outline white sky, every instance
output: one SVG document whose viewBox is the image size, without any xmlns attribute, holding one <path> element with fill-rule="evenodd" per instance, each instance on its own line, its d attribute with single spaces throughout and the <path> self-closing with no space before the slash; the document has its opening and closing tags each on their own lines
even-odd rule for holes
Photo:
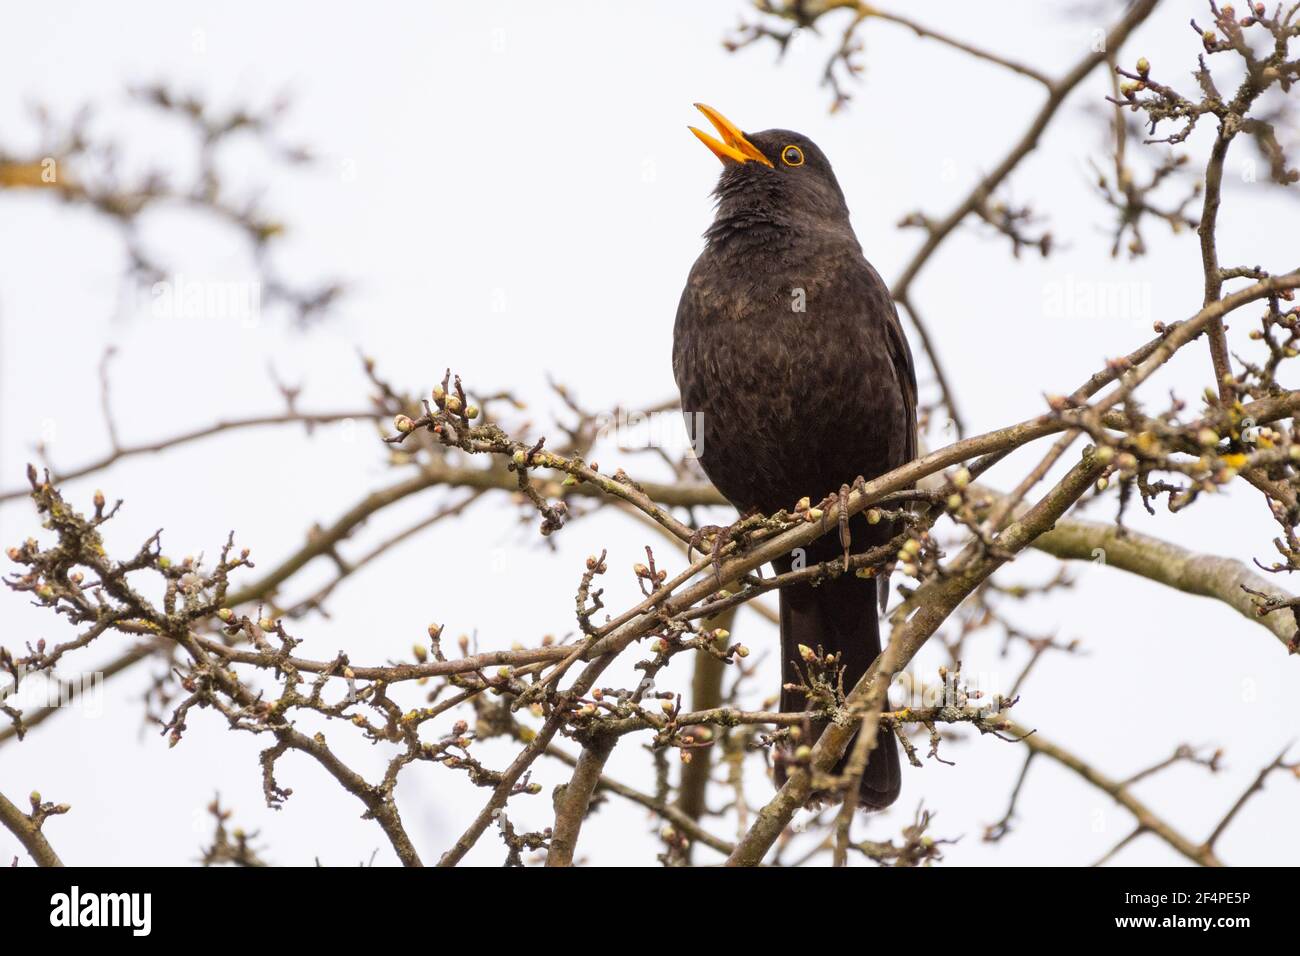
<svg viewBox="0 0 1300 956">
<path fill-rule="evenodd" d="M 277 260 L 294 277 L 350 279 L 354 289 L 330 322 L 303 336 L 270 319 L 250 330 L 225 321 L 115 317 L 123 253 L 115 233 L 91 215 L 34 197 L 0 196 L 0 489 L 14 487 L 42 434 L 63 468 L 105 451 L 95 369 L 106 344 L 117 343 L 114 402 L 123 441 L 152 439 L 196 425 L 279 407 L 266 367 L 304 386 L 304 409 L 361 408 L 367 392 L 354 353 L 361 346 L 395 382 L 424 391 L 450 366 L 483 391 L 507 387 L 547 409 L 546 376 L 567 383 L 586 407 L 658 402 L 674 394 L 669 345 L 676 299 L 710 217 L 716 161 L 685 131 L 702 99 L 747 128 L 793 127 L 816 139 L 834 163 L 867 255 L 888 281 L 912 255 L 920 236 L 894 227 L 911 210 L 944 215 L 1021 133 L 1041 99 L 1037 86 L 878 22 L 867 29 L 866 75 L 848 112 L 831 117 L 817 80 L 828 40 L 801 36 L 778 67 L 768 46 L 728 56 L 718 43 L 746 7 L 739 2 L 569 3 L 389 4 L 377 7 L 232 2 L 197 10 L 159 1 L 122 10 L 103 4 L 22 5 L 8 12 L 0 50 L 0 144 L 31 144 L 25 103 L 42 101 L 63 117 L 86 101 L 103 107 L 94 129 L 132 143 L 134 162 L 185 168 L 188 144 L 123 97 L 127 84 L 161 79 L 227 104 L 293 94 L 286 132 L 324 157 L 314 170 L 268 168 L 255 150 L 233 150 L 226 165 L 233 190 L 267 183 L 266 202 L 293 229 Z M 1295 734 L 1296 663 L 1265 630 L 1211 602 L 1183 597 L 1106 569 L 1078 568 L 1079 587 L 1019 613 L 1025 627 L 1081 639 L 1089 656 L 1044 659 L 1014 715 L 1119 778 L 1166 757 L 1179 742 L 1225 746 L 1224 774 L 1182 765 L 1138 786 L 1137 793 L 1192 838 L 1203 837 L 1260 768 Z M 1108 212 L 1093 195 L 1086 158 L 1104 158 L 1095 107 L 1109 86 L 1099 71 L 1078 90 L 1005 194 L 1048 215 L 1060 252 L 1012 262 L 1005 243 L 973 228 L 951 239 L 929 264 L 914 292 L 937 337 L 973 432 L 1036 414 L 1045 392 L 1069 391 L 1104 360 L 1145 341 L 1152 317 L 1171 321 L 1195 312 L 1201 298 L 1196 238 L 1147 227 L 1153 254 L 1135 263 L 1109 260 Z M 203 810 L 216 790 L 277 863 L 394 861 L 390 849 L 353 800 L 304 759 L 285 758 L 278 775 L 296 793 L 280 813 L 264 808 L 256 755 L 265 744 L 198 713 L 181 747 L 139 730 L 146 670 L 110 683 L 101 716 L 64 713 L 0 753 L 0 789 L 17 801 L 33 788 L 74 808 L 46 830 L 67 863 L 188 863 L 210 831 Z M 497 500 L 416 539 L 340 589 L 324 618 L 297 626 L 306 653 L 374 661 L 404 655 L 433 619 L 492 648 L 572 630 L 572 594 L 588 552 L 611 550 L 607 604 L 618 609 L 636 594 L 628 568 L 655 539 L 613 514 L 573 523 L 550 551 Z M 161 524 L 168 554 L 213 553 L 230 530 L 268 566 L 296 547 L 312 521 L 330 521 L 370 489 L 395 479 L 369 429 L 249 433 L 126 464 L 67 489 L 83 505 L 95 487 L 128 500 L 108 543 L 131 550 Z M 1000 818 L 1024 751 L 986 737 L 947 748 L 956 765 L 906 769 L 900 803 L 859 831 L 878 839 L 896 834 L 920 801 L 939 813 L 932 834 L 964 837 L 946 853 L 950 865 L 1089 863 L 1130 830 L 1128 814 L 1069 773 L 1041 760 L 1029 776 L 1016 831 L 997 846 L 981 843 L 982 826 Z M 1100 22 L 1063 18 L 1052 5 L 945 4 L 916 12 L 926 22 L 1060 74 L 1082 56 Z M 1243 152 L 1233 159 L 1219 237 L 1223 262 L 1294 268 L 1294 200 L 1247 178 Z M 1133 527 L 1228 556 L 1269 560 L 1273 531 L 1261 501 L 1239 489 L 1175 519 L 1131 514 Z M 446 770 L 409 769 L 398 802 L 423 858 L 434 861 L 486 797 Z M 1300 845 L 1294 788 L 1276 776 L 1222 839 L 1220 854 L 1234 864 L 1281 862 Z M 147 237 L 177 272 L 210 278 L 248 278 L 245 250 L 225 230 L 187 216 L 156 216 Z M 1146 54 L 1157 73 L 1187 89 L 1199 44 L 1185 22 L 1202 5 L 1174 3 L 1139 32 L 1124 61 Z M 595 863 L 650 862 L 656 842 L 641 811 L 611 802 L 585 828 L 582 852 Z M 1143 321 L 1052 311 L 1052 297 L 1073 284 L 1136 283 L 1154 309 Z M 6 591 L 0 598 L 0 642 L 67 638 L 55 619 Z M 1155 405 L 1170 386 L 1194 400 L 1209 379 L 1209 359 L 1196 347 L 1147 393 Z M 965 668 L 1009 683 L 1021 666 L 987 638 Z M 7 546 L 38 530 L 29 507 L 0 506 L 0 537 Z M 365 529 L 366 541 L 416 520 L 442 493 L 415 500 Z M 1120 863 L 1179 864 L 1181 857 L 1147 837 L 1122 851 Z M 550 796 L 514 800 L 509 813 L 522 830 L 549 823 Z M 625 746 L 610 764 L 612 775 L 647 786 L 645 753 Z M 758 651 L 774 648 L 776 631 L 749 614 L 736 635 Z M 605 451 L 600 464 L 653 477 L 651 460 Z M 1041 581 L 1052 564 L 1032 555 L 1002 576 Z M 378 750 L 343 746 L 357 768 L 376 776 Z M 498 864 L 505 853 L 489 834 L 470 860 Z M 535 777 L 549 788 L 566 777 L 563 767 L 541 764 Z M 690 684 L 680 663 L 660 686 Z M 487 762 L 504 767 L 507 751 L 484 746 Z M 0 831 L 0 860 L 20 849 Z M 1014 464 L 992 478 L 1010 485 Z"/>
</svg>

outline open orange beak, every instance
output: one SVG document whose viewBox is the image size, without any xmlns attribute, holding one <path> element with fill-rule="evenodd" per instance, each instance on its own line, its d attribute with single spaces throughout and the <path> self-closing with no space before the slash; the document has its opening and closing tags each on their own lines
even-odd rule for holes
<svg viewBox="0 0 1300 956">
<path fill-rule="evenodd" d="M 688 127 L 695 136 L 725 164 L 728 160 L 743 164 L 750 161 L 759 162 L 769 167 L 774 165 L 758 149 L 747 140 L 741 130 L 718 111 L 702 103 L 695 103 L 695 107 L 703 113 L 721 137 L 721 141 L 695 127 Z"/>
</svg>

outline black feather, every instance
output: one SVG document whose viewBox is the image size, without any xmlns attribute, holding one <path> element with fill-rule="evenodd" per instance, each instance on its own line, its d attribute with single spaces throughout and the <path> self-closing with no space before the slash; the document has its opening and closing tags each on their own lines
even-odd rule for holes
<svg viewBox="0 0 1300 956">
<path fill-rule="evenodd" d="M 772 168 L 756 162 L 726 164 L 717 188 L 718 211 L 682 294 L 675 323 L 673 361 L 684 412 L 692 418 L 701 465 L 718 489 L 742 512 L 790 509 L 805 495 L 817 503 L 860 476 L 871 479 L 914 458 L 916 446 L 916 387 L 911 355 L 886 285 L 864 257 L 852 229 L 843 195 L 824 153 L 803 136 L 786 130 L 770 130 L 745 137 L 776 163 Z M 784 682 L 792 679 L 799 643 L 842 655 L 845 688 L 850 689 L 880 652 L 876 581 L 846 575 L 817 587 L 798 585 L 781 592 L 781 636 Z M 900 771 L 893 735 L 882 734 L 862 782 L 861 803 L 868 808 L 886 807 L 898 795 Z M 850 524 L 854 553 L 887 541 L 895 530 L 885 521 L 872 527 L 859 515 Z M 840 555 L 839 537 L 832 533 L 814 543 L 805 554 L 774 562 L 778 571 L 788 570 L 797 557 L 810 564 Z M 788 168 L 777 159 L 788 144 L 800 146 L 805 164 Z M 803 709 L 802 695 L 782 692 L 782 709 Z"/>
</svg>

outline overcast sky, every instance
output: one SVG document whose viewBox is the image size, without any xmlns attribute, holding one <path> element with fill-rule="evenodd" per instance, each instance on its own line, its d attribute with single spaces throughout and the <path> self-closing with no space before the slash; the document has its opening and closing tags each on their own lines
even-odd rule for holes
<svg viewBox="0 0 1300 956">
<path fill-rule="evenodd" d="M 264 186 L 264 201 L 290 228 L 276 264 L 297 279 L 342 278 L 352 290 L 328 321 L 303 335 L 270 309 L 259 323 L 160 317 L 121 306 L 123 249 L 116 233 L 93 215 L 34 196 L 0 195 L 0 489 L 16 486 L 38 440 L 65 469 L 106 451 L 95 370 L 106 345 L 118 345 L 112 401 L 123 441 L 143 441 L 224 418 L 279 408 L 269 369 L 303 387 L 303 409 L 364 408 L 368 391 L 355 355 L 363 348 L 396 383 L 424 392 L 450 365 L 478 390 L 511 389 L 546 416 L 548 376 L 568 385 L 587 408 L 660 402 L 675 395 L 669 352 L 676 300 L 709 220 L 717 163 L 686 130 L 704 100 L 746 128 L 791 127 L 814 138 L 834 163 L 866 255 L 889 282 L 917 249 L 919 234 L 896 226 L 909 211 L 945 215 L 1024 131 L 1042 96 L 1035 84 L 878 22 L 866 29 L 865 74 L 848 109 L 832 117 L 818 76 L 832 37 L 799 36 L 779 66 L 769 44 L 729 55 L 720 44 L 747 6 L 737 1 L 536 3 L 505 2 L 357 5 L 227 3 L 219 5 L 24 4 L 8 11 L 0 45 L 0 149 L 36 146 L 28 103 L 43 102 L 60 118 L 93 103 L 95 133 L 126 142 L 126 163 L 186 170 L 192 144 L 125 98 L 127 86 L 160 79 L 225 105 L 293 96 L 283 135 L 319 155 L 316 167 L 287 170 L 249 146 L 232 150 L 224 169 L 234 193 Z M 1221 606 L 1086 565 L 1075 589 L 1016 611 L 1024 628 L 1081 640 L 1087 656 L 1045 658 L 1014 716 L 1118 778 L 1161 760 L 1182 742 L 1226 748 L 1223 774 L 1183 765 L 1143 783 L 1136 792 L 1192 838 L 1203 837 L 1257 772 L 1296 734 L 1297 666 L 1268 632 Z M 943 245 L 914 291 L 935 335 L 972 433 L 1020 420 L 1149 337 L 1150 322 L 1190 316 L 1202 299 L 1196 237 L 1149 226 L 1147 258 L 1110 260 L 1109 214 L 1094 193 L 1088 160 L 1106 157 L 1098 112 L 1109 81 L 1097 71 L 1071 97 L 1040 148 L 1013 175 L 1005 197 L 1035 207 L 1057 240 L 1053 256 L 1012 259 L 1006 242 L 973 225 Z M 0 752 L 0 790 L 17 801 L 33 788 L 74 808 L 46 830 L 67 863 L 189 863 L 210 831 L 202 811 L 217 790 L 276 863 L 395 861 L 381 834 L 351 798 L 302 758 L 282 761 L 279 781 L 296 792 L 281 812 L 265 808 L 256 753 L 266 744 L 199 713 L 179 748 L 140 727 L 150 668 L 109 683 L 99 713 L 65 712 Z M 496 497 L 407 545 L 339 590 L 325 618 L 300 623 L 305 653 L 375 661 L 405 655 L 432 619 L 491 648 L 572 631 L 573 593 L 585 555 L 608 547 L 613 568 L 626 569 L 655 538 L 614 513 L 573 523 L 547 548 Z M 167 554 L 214 553 L 230 530 L 268 566 L 394 473 L 369 428 L 250 432 L 127 463 L 66 489 L 83 506 L 97 486 L 127 503 L 108 533 L 110 548 L 132 549 L 161 525 Z M 981 842 L 983 827 L 1001 817 L 1024 750 L 983 737 L 947 748 L 956 764 L 906 768 L 900 802 L 860 831 L 876 839 L 894 835 L 921 802 L 938 814 L 932 833 L 962 839 L 945 854 L 955 865 L 1090 863 L 1130 830 L 1129 815 L 1066 770 L 1041 762 L 1029 775 L 1016 831 L 996 846 Z M 1113 12 L 1064 16 L 1075 4 L 941 4 L 918 7 L 917 18 L 1060 75 L 1079 59 Z M 1254 179 L 1244 151 L 1231 164 L 1219 237 L 1223 262 L 1293 268 L 1295 200 Z M 1269 558 L 1273 528 L 1259 498 L 1240 488 L 1177 516 L 1130 514 L 1134 528 L 1242 560 Z M 247 250 L 220 225 L 179 213 L 151 219 L 145 239 L 176 273 L 206 281 L 249 279 Z M 426 861 L 444 850 L 487 794 L 423 766 L 404 775 L 399 805 Z M 1221 840 L 1220 854 L 1233 864 L 1279 862 L 1300 845 L 1295 787 L 1276 777 Z M 1174 3 L 1139 31 L 1124 60 L 1146 54 L 1157 72 L 1186 89 L 1200 44 L 1186 25 L 1189 3 Z M 641 811 L 610 803 L 585 828 L 581 850 L 594 863 L 648 862 L 657 844 Z M 0 643 L 67 638 L 54 616 L 0 593 Z M 1195 346 L 1146 393 L 1158 405 L 1169 387 L 1194 400 L 1211 378 L 1204 349 Z M 985 636 L 965 665 L 1005 687 L 1024 659 Z M 0 505 L 0 534 L 6 547 L 39 530 L 28 504 Z M 1079 289 L 1135 292 L 1136 316 L 1077 306 Z M 365 540 L 414 521 L 445 494 L 439 491 L 372 522 Z M 1160 841 L 1144 837 L 1118 855 L 1125 864 L 1181 864 Z M 523 829 L 549 823 L 549 796 L 512 801 L 510 815 Z M 746 613 L 736 635 L 760 652 L 775 648 L 775 628 Z M 645 784 L 647 757 L 635 747 L 618 751 L 609 772 Z M 650 458 L 605 450 L 601 467 L 661 478 Z M 1005 582 L 1045 580 L 1054 565 L 1032 554 L 1001 574 Z M 609 575 L 610 607 L 634 600 L 631 574 Z M 375 775 L 382 753 L 344 746 L 358 767 Z M 486 837 L 472 862 L 499 863 L 502 847 Z M 563 767 L 540 765 L 535 777 L 549 787 L 565 778 Z M 1020 455 L 990 477 L 1009 487 Z M 101 662 L 125 645 L 112 636 L 94 653 Z M 930 647 L 914 665 L 931 671 L 941 657 Z M 689 685 L 681 663 L 660 684 Z M 0 860 L 20 849 L 0 831 Z M 491 555 L 464 573 L 464 554 Z M 1188 141 L 1199 163 L 1205 137 Z M 484 747 L 501 766 L 509 752 Z"/>
</svg>

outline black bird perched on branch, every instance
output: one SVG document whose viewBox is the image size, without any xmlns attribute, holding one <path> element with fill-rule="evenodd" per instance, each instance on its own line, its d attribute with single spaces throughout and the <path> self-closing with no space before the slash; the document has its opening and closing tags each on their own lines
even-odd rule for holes
<svg viewBox="0 0 1300 956">
<path fill-rule="evenodd" d="M 742 514 L 790 510 L 806 495 L 815 503 L 836 494 L 858 477 L 874 478 L 916 457 L 916 386 L 911 354 L 886 286 L 864 256 L 851 227 L 845 199 L 825 154 L 805 136 L 779 128 L 746 135 L 714 109 L 697 104 L 723 139 L 690 128 L 722 162 L 715 220 L 705 234 L 706 247 L 692 268 L 677 311 L 672 364 L 688 423 L 699 422 L 694 438 L 705 473 Z M 887 581 L 845 574 L 817 585 L 799 584 L 780 590 L 782 711 L 804 710 L 804 694 L 783 685 L 801 682 L 799 645 L 839 655 L 845 691 L 851 689 L 881 651 L 876 602 L 887 597 Z M 874 810 L 890 805 L 900 792 L 899 758 L 893 735 L 882 731 L 861 782 L 859 805 Z M 844 543 L 832 533 L 774 564 L 778 573 L 844 556 Z M 883 521 L 873 526 L 859 513 L 848 525 L 853 553 L 887 542 L 895 530 Z M 784 754 L 777 754 L 778 783 L 784 779 Z"/>
</svg>

